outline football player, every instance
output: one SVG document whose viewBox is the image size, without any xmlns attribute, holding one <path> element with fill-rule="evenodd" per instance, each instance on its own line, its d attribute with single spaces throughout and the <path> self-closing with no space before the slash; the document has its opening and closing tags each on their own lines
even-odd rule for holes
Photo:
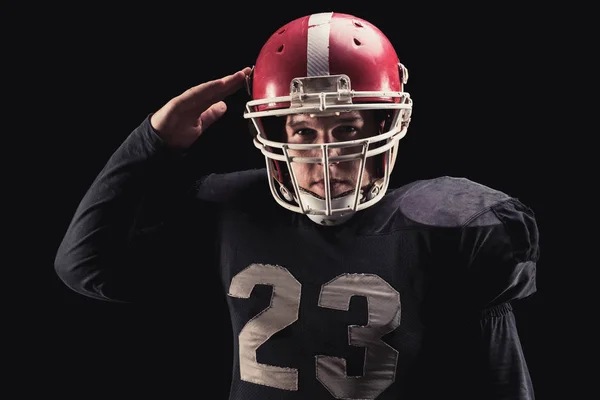
<svg viewBox="0 0 600 400">
<path fill-rule="evenodd" d="M 517 329 L 512 303 L 536 292 L 535 273 L 539 255 L 537 226 L 532 210 L 512 196 L 464 178 L 446 176 L 414 182 L 393 190 L 389 185 L 399 143 L 409 128 L 413 103 L 405 87 L 409 74 L 387 37 L 369 21 L 350 15 L 329 12 L 304 16 L 284 25 L 271 36 L 261 50 L 254 66 L 193 87 L 171 100 L 141 123 L 113 154 L 80 203 L 56 256 L 56 271 L 65 284 L 83 295 L 109 301 L 133 302 L 164 295 L 153 282 L 177 282 L 183 292 L 204 290 L 204 285 L 185 278 L 194 271 L 217 271 L 224 287 L 233 328 L 235 357 L 230 394 L 231 400 L 310 399 L 435 399 L 439 398 L 531 400 L 535 396 Z M 245 86 L 250 95 L 244 116 L 252 123 L 255 147 L 264 155 L 265 168 L 224 174 L 209 174 L 189 185 L 184 162 L 190 148 L 227 110 L 225 98 Z M 143 207 L 161 181 L 170 211 L 150 217 Z M 190 229 L 201 232 L 196 236 L 182 235 Z"/>
</svg>

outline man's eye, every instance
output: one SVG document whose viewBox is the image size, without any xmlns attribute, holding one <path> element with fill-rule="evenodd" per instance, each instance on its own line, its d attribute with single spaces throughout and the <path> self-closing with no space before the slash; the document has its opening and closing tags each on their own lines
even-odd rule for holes
<svg viewBox="0 0 600 400">
<path fill-rule="evenodd" d="M 339 133 L 346 134 L 351 134 L 357 132 L 357 128 L 353 126 L 339 126 L 341 127 L 337 127 L 336 129 Z"/>
<path fill-rule="evenodd" d="M 313 134 L 314 134 L 314 130 L 310 129 L 299 129 L 294 132 L 295 135 L 303 136 L 307 136 Z"/>
</svg>

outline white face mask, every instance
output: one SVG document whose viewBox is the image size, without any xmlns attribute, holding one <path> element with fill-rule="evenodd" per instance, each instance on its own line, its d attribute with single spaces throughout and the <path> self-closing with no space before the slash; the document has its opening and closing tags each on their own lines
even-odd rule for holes
<svg viewBox="0 0 600 400">
<path fill-rule="evenodd" d="M 274 99 L 265 99 L 248 101 L 244 117 L 251 120 L 255 129 L 254 144 L 265 157 L 271 193 L 279 205 L 291 211 L 307 215 L 314 222 L 323 225 L 338 225 L 350 219 L 354 213 L 373 205 L 382 199 L 388 188 L 391 172 L 394 166 L 397 153 L 398 143 L 406 134 L 412 111 L 412 101 L 408 93 L 404 92 L 379 94 L 399 98 L 399 102 L 389 103 L 361 103 L 352 101 L 374 96 L 373 92 L 359 92 L 350 90 L 350 80 L 345 74 L 325 77 L 298 78 L 293 81 L 291 96 L 277 99 L 277 101 L 290 101 L 291 107 L 266 111 L 257 111 L 260 105 L 267 104 Z M 272 116 L 284 116 L 294 114 L 307 114 L 316 117 L 360 110 L 389 110 L 393 115 L 389 130 L 367 138 L 323 144 L 295 144 L 269 140 L 262 127 L 261 118 Z M 384 158 L 382 175 L 375 177 L 377 184 L 370 184 L 366 189 L 357 187 L 347 194 L 333 198 L 327 189 L 324 199 L 299 187 L 292 167 L 293 163 L 311 163 L 324 165 L 324 187 L 331 187 L 327 166 L 336 162 L 355 161 L 362 163 L 356 182 L 361 182 L 362 171 L 368 159 L 375 157 Z M 335 157 L 329 157 L 331 150 L 340 147 L 359 148 L 363 150 Z M 316 157 L 295 157 L 289 154 L 290 150 L 321 155 Z M 294 90 L 297 86 L 302 89 L 297 94 Z M 287 170 L 287 174 L 283 174 L 282 170 Z"/>
</svg>

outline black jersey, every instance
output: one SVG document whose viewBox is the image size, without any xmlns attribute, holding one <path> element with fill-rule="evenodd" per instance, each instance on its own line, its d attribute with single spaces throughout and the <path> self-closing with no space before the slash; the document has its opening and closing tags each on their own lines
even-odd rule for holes
<svg viewBox="0 0 600 400">
<path fill-rule="evenodd" d="M 330 227 L 317 225 L 304 216 L 284 210 L 271 198 L 264 169 L 224 174 L 209 174 L 187 189 L 179 167 L 180 156 L 168 153 L 146 120 L 113 155 L 82 201 L 55 259 L 57 271 L 67 285 L 84 295 L 106 300 L 125 301 L 161 296 L 160 282 L 188 283 L 185 290 L 203 290 L 203 285 L 190 284 L 186 270 L 208 279 L 216 271 L 226 294 L 234 335 L 234 360 L 230 396 L 231 400 L 312 399 L 426 399 L 437 398 L 533 400 L 531 384 L 517 332 L 511 302 L 531 295 L 535 290 L 535 270 L 538 257 L 538 232 L 533 212 L 520 201 L 501 192 L 463 178 L 445 177 L 420 181 L 389 191 L 379 203 L 354 215 L 346 224 Z M 157 181 L 167 182 L 160 189 L 173 196 L 169 213 L 148 214 L 148 203 Z M 163 244 L 177 242 L 179 251 Z M 179 239 L 184 225 L 187 239 Z"/>
</svg>

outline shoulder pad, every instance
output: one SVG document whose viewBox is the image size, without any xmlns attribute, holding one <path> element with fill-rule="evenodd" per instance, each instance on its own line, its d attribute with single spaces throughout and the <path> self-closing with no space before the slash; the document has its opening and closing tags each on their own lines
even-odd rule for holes
<svg viewBox="0 0 600 400">
<path fill-rule="evenodd" d="M 499 222 L 496 216 L 492 213 L 485 213 L 499 203 L 512 199 L 509 195 L 494 189 L 472 181 L 466 178 L 444 176 L 438 178 L 418 181 L 398 189 L 396 199 L 399 210 L 405 217 L 420 224 L 444 227 L 457 227 L 476 224 L 481 225 L 495 224 Z"/>
</svg>

